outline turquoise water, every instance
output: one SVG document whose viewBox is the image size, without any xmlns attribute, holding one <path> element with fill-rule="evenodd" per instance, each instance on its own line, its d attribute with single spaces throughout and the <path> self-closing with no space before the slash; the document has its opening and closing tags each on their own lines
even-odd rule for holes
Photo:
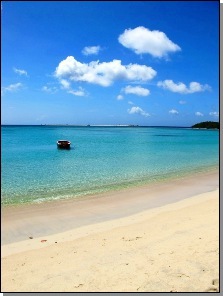
<svg viewBox="0 0 223 296">
<path fill-rule="evenodd" d="M 178 176 L 197 171 L 205 171 L 218 166 L 219 158 L 219 131 L 213 130 L 197 130 L 182 128 L 142 127 L 86 127 L 52 126 L 2 126 L 2 204 L 14 204 L 30 202 L 39 202 L 56 199 L 72 198 L 134 186 L 159 181 L 163 179 Z M 67 139 L 71 141 L 71 150 L 58 150 L 56 144 L 57 139 Z"/>
</svg>

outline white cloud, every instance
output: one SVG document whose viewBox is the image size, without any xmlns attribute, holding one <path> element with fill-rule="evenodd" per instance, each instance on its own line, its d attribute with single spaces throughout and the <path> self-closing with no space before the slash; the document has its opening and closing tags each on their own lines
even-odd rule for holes
<svg viewBox="0 0 223 296">
<path fill-rule="evenodd" d="M 82 51 L 83 54 L 86 55 L 97 55 L 101 49 L 101 47 L 99 46 L 87 46 L 89 47 L 84 47 L 84 49 Z"/>
<path fill-rule="evenodd" d="M 23 75 L 28 76 L 28 75 L 27 71 L 15 68 L 13 68 L 14 72 L 20 75 Z"/>
<path fill-rule="evenodd" d="M 55 87 L 53 87 L 43 86 L 41 90 L 48 93 L 52 94 L 56 93 L 58 89 Z"/>
<path fill-rule="evenodd" d="M 76 96 L 87 96 L 87 92 L 81 87 L 78 88 L 78 90 L 73 90 L 71 87 L 71 85 L 69 81 L 65 79 L 60 79 L 59 82 L 61 83 L 62 87 L 62 89 L 66 89 L 68 91 L 66 92 Z"/>
<path fill-rule="evenodd" d="M 176 115 L 180 113 L 176 110 L 174 109 L 173 109 L 168 112 L 171 114 L 175 114 Z"/>
<path fill-rule="evenodd" d="M 60 82 L 61 83 L 63 88 L 65 89 L 69 89 L 70 88 L 70 84 L 67 80 L 63 79 L 61 79 Z"/>
<path fill-rule="evenodd" d="M 173 52 L 179 51 L 182 49 L 178 45 L 173 43 L 166 35 L 166 34 L 162 32 L 157 30 L 151 31 L 143 26 L 139 26 L 134 29 L 127 29 L 119 36 L 118 40 L 123 46 L 132 50 L 137 54 L 150 54 L 155 57 L 161 58 L 166 57 L 168 53 Z"/>
<path fill-rule="evenodd" d="M 62 87 L 62 89 L 66 89 L 68 91 L 66 92 L 76 96 L 86 96 L 88 95 L 86 91 L 81 87 L 78 88 L 78 90 L 73 90 L 71 87 L 71 85 L 69 81 L 65 79 L 60 79 L 59 82 L 61 83 Z"/>
<path fill-rule="evenodd" d="M 142 109 L 139 107 L 132 107 L 132 108 L 127 110 L 129 114 L 138 114 L 146 117 L 150 116 L 150 114 L 146 112 Z"/>
<path fill-rule="evenodd" d="M 180 99 L 179 104 L 186 104 L 186 101 L 181 100 Z"/>
<path fill-rule="evenodd" d="M 176 83 L 173 82 L 173 80 L 166 80 L 162 81 L 157 82 L 157 86 L 167 89 L 173 92 L 184 94 L 189 94 L 197 92 L 201 92 L 206 90 L 210 90 L 212 88 L 208 85 L 206 84 L 204 85 L 199 84 L 201 83 L 195 82 L 191 82 L 188 87 L 183 83 L 182 82 Z"/>
<path fill-rule="evenodd" d="M 152 79 L 156 75 L 156 71 L 150 67 L 144 65 L 132 64 L 126 65 L 122 65 L 120 60 L 114 60 L 110 62 L 105 62 L 99 63 L 99 61 L 93 61 L 88 64 L 79 62 L 72 56 L 68 56 L 65 60 L 61 61 L 55 71 L 55 75 L 59 80 L 64 79 L 77 82 L 77 81 L 81 81 L 100 85 L 106 87 L 111 85 L 117 80 L 142 81 L 147 81 Z"/>
<path fill-rule="evenodd" d="M 122 89 L 122 91 L 126 94 L 134 94 L 138 96 L 147 96 L 151 93 L 150 92 L 148 89 L 144 88 L 140 87 L 142 86 L 137 86 L 133 87 L 129 85 Z"/>
<path fill-rule="evenodd" d="M 199 112 L 195 112 L 195 115 L 198 116 L 204 116 L 203 113 Z"/>
<path fill-rule="evenodd" d="M 76 96 L 87 96 L 87 94 L 83 88 L 81 87 L 79 87 L 78 90 L 72 90 L 72 89 L 68 91 L 67 92 Z"/>
<path fill-rule="evenodd" d="M 19 90 L 23 87 L 22 83 L 15 83 L 17 84 L 12 84 L 6 87 L 3 87 L 2 90 L 3 92 L 8 91 L 13 92 Z"/>
<path fill-rule="evenodd" d="M 128 104 L 133 105 L 135 104 L 131 101 L 128 101 Z"/>
<path fill-rule="evenodd" d="M 117 100 L 123 100 L 125 98 L 121 95 L 118 95 L 117 98 Z"/>
<path fill-rule="evenodd" d="M 217 117 L 219 116 L 219 112 L 210 112 L 209 115 Z"/>
</svg>

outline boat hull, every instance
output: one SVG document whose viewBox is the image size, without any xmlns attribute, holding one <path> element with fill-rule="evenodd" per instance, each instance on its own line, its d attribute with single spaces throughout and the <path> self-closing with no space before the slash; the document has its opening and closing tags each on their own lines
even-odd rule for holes
<svg viewBox="0 0 223 296">
<path fill-rule="evenodd" d="M 57 141 L 57 148 L 60 149 L 70 149 L 70 144 L 72 144 L 68 141 Z"/>
<path fill-rule="evenodd" d="M 57 145 L 57 148 L 60 149 L 70 149 L 70 145 Z"/>
</svg>

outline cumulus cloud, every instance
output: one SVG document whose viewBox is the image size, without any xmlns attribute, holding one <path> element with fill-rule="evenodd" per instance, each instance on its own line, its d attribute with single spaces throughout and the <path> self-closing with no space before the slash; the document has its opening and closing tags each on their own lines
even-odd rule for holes
<svg viewBox="0 0 223 296">
<path fill-rule="evenodd" d="M 15 68 L 13 68 L 14 72 L 20 75 L 23 75 L 28 76 L 28 75 L 27 71 Z"/>
<path fill-rule="evenodd" d="M 150 116 L 150 114 L 146 112 L 142 109 L 139 107 L 135 107 L 136 106 L 132 107 L 133 108 L 127 110 L 129 114 L 138 114 L 146 117 Z"/>
<path fill-rule="evenodd" d="M 101 49 L 101 47 L 99 46 L 87 46 L 89 47 L 84 47 L 84 49 L 82 51 L 83 54 L 88 56 L 89 55 L 97 55 Z"/>
<path fill-rule="evenodd" d="M 179 104 L 183 104 L 181 105 L 186 104 L 186 101 L 181 100 L 180 99 Z"/>
<path fill-rule="evenodd" d="M 183 83 L 182 82 L 176 83 L 173 82 L 173 80 L 163 80 L 165 81 L 160 81 L 157 83 L 157 87 L 158 86 L 176 93 L 187 94 L 191 94 L 197 92 L 202 92 L 206 90 L 210 90 L 212 88 L 208 85 L 206 84 L 204 85 L 199 84 L 201 83 L 195 82 L 191 82 L 188 87 Z"/>
<path fill-rule="evenodd" d="M 76 96 L 87 96 L 87 94 L 83 88 L 81 87 L 79 87 L 78 90 L 73 90 L 71 89 L 67 91 L 67 92 Z"/>
<path fill-rule="evenodd" d="M 135 104 L 131 101 L 128 101 L 128 104 L 133 105 Z"/>
<path fill-rule="evenodd" d="M 136 86 L 134 87 L 129 85 L 122 89 L 122 91 L 126 94 L 133 94 L 139 96 L 147 96 L 151 93 L 150 92 L 148 89 L 144 88 L 143 88 L 140 86 Z"/>
<path fill-rule="evenodd" d="M 177 110 L 173 109 L 172 108 L 169 112 L 170 114 L 174 114 L 175 115 L 179 114 L 179 112 Z"/>
<path fill-rule="evenodd" d="M 118 95 L 117 98 L 117 100 L 123 100 L 125 98 L 121 95 Z"/>
<path fill-rule="evenodd" d="M 23 87 L 22 83 L 18 83 L 14 84 L 10 84 L 9 86 L 5 87 L 2 88 L 2 91 L 5 92 L 5 91 L 14 92 L 21 89 Z"/>
<path fill-rule="evenodd" d="M 209 115 L 217 117 L 219 116 L 219 112 L 210 112 Z"/>
<path fill-rule="evenodd" d="M 89 94 L 81 87 L 80 87 L 76 90 L 75 90 L 71 88 L 71 84 L 68 80 L 64 79 L 59 79 L 60 85 L 61 83 L 61 88 L 66 90 L 67 92 L 67 93 L 77 96 L 86 96 Z"/>
<path fill-rule="evenodd" d="M 63 79 L 61 79 L 60 82 L 63 88 L 65 89 L 69 89 L 70 88 L 70 84 L 67 80 Z"/>
<path fill-rule="evenodd" d="M 182 49 L 178 45 L 174 43 L 167 37 L 165 33 L 157 30 L 152 31 L 142 26 L 140 26 L 133 29 L 127 29 L 119 36 L 118 40 L 123 46 L 132 50 L 137 54 L 150 54 L 154 57 L 163 58 L 161 57 L 166 57 L 168 53 L 173 52 L 179 51 Z"/>
<path fill-rule="evenodd" d="M 52 94 L 56 93 L 58 89 L 55 87 L 43 86 L 42 89 L 42 91 Z"/>
<path fill-rule="evenodd" d="M 65 60 L 61 61 L 55 71 L 55 75 L 59 80 L 64 79 L 75 82 L 80 81 L 95 84 L 105 87 L 107 87 L 111 85 L 117 80 L 142 81 L 147 81 L 152 79 L 156 75 L 156 71 L 150 67 L 143 65 L 134 64 L 122 65 L 120 60 L 114 60 L 110 62 L 105 62 L 99 63 L 99 61 L 93 61 L 88 64 L 79 62 L 72 56 L 68 56 Z"/>
<path fill-rule="evenodd" d="M 195 115 L 198 116 L 204 116 L 203 113 L 199 112 L 195 112 Z"/>
</svg>

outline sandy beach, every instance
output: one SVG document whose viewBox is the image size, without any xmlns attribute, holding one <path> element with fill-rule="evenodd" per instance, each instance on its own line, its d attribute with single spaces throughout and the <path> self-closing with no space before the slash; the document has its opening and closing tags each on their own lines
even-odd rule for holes
<svg viewBox="0 0 223 296">
<path fill-rule="evenodd" d="M 218 171 L 213 171 L 162 183 L 124 190 L 75 201 L 58 201 L 41 204 L 10 207 L 3 207 L 2 212 L 2 259 L 1 288 L 2 292 L 139 292 L 215 292 L 219 291 L 219 208 Z"/>
</svg>

